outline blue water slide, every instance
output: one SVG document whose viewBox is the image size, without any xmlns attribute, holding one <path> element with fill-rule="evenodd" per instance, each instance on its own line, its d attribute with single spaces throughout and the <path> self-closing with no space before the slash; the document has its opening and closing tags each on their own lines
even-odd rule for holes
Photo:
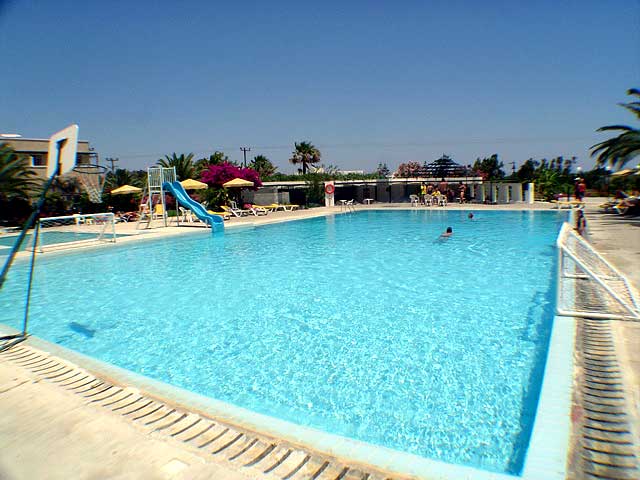
<svg viewBox="0 0 640 480">
<path fill-rule="evenodd" d="M 184 207 L 189 208 L 196 216 L 199 219 L 208 225 L 214 230 L 224 229 L 224 221 L 222 217 L 214 214 L 210 214 L 204 206 L 194 200 L 189 196 L 180 182 L 176 181 L 172 183 L 166 182 L 163 185 L 163 189 L 173 195 L 176 199 L 178 203 Z"/>
</svg>

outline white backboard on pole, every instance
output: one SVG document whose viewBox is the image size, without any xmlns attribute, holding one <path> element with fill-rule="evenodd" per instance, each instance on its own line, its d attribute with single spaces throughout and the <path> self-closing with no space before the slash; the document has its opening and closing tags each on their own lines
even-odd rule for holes
<svg viewBox="0 0 640 480">
<path fill-rule="evenodd" d="M 56 159 L 60 165 L 59 175 L 69 172 L 75 167 L 77 150 L 78 134 L 79 128 L 77 124 L 73 124 L 52 135 L 49 140 L 47 168 L 47 176 L 50 177 L 56 172 Z"/>
</svg>

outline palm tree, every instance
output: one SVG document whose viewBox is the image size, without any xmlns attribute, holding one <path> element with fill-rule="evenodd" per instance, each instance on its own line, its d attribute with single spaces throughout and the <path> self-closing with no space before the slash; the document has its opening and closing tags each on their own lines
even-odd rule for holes
<svg viewBox="0 0 640 480">
<path fill-rule="evenodd" d="M 227 155 L 220 151 L 216 151 L 208 157 L 210 158 L 201 158 L 194 162 L 194 173 L 199 179 L 204 171 L 208 170 L 209 166 L 214 165 L 218 165 L 226 162 L 230 164 L 230 160 Z"/>
<path fill-rule="evenodd" d="M 144 182 L 141 182 L 140 176 L 135 172 L 130 171 L 126 169 L 116 169 L 115 172 L 108 172 L 106 176 L 105 183 L 105 190 L 110 191 L 116 188 L 126 185 L 130 185 L 138 187 L 142 187 Z"/>
<path fill-rule="evenodd" d="M 164 159 L 159 159 L 157 164 L 165 168 L 175 167 L 176 171 L 176 176 L 178 180 L 184 180 L 192 178 L 195 176 L 195 171 L 193 161 L 193 153 L 177 155 L 175 152 L 170 156 L 166 154 Z"/>
<path fill-rule="evenodd" d="M 41 183 L 29 166 L 29 163 L 26 157 L 19 155 L 5 142 L 0 145 L 0 199 L 6 200 L 14 198 L 28 199 L 30 195 Z"/>
<path fill-rule="evenodd" d="M 289 160 L 293 165 L 302 164 L 302 174 L 307 174 L 308 164 L 314 164 L 320 162 L 321 154 L 319 150 L 309 142 L 304 142 L 295 143 L 295 150 L 292 154 L 292 156 Z"/>
<path fill-rule="evenodd" d="M 257 171 L 261 178 L 266 178 L 271 176 L 275 173 L 277 169 L 267 157 L 263 155 L 259 155 L 254 157 L 253 161 L 249 164 L 249 168 Z"/>
<path fill-rule="evenodd" d="M 610 131 L 621 131 L 620 135 L 591 146 L 591 156 L 598 154 L 597 160 L 597 165 L 601 166 L 607 163 L 611 163 L 611 166 L 621 168 L 634 157 L 640 155 L 640 130 L 626 125 L 612 125 L 599 128 L 597 132 Z M 640 101 L 632 102 L 618 104 L 628 110 L 640 120 Z M 640 90 L 636 89 L 628 89 L 627 94 L 637 97 L 640 100 Z"/>
</svg>

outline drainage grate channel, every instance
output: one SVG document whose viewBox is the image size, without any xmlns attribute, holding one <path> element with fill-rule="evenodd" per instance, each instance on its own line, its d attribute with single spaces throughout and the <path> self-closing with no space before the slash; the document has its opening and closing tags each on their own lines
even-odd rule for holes
<svg viewBox="0 0 640 480">
<path fill-rule="evenodd" d="M 606 480 L 640 479 L 640 467 L 637 455 L 637 447 L 628 410 L 621 368 L 615 354 L 615 347 L 610 320 L 578 319 L 577 364 L 581 369 L 579 380 L 579 388 L 575 393 L 577 402 L 582 410 L 578 467 L 581 478 Z"/>
<path fill-rule="evenodd" d="M 29 371 L 39 378 L 79 396 L 88 404 L 96 405 L 141 427 L 149 434 L 160 435 L 191 451 L 222 462 L 229 468 L 246 474 L 253 478 L 297 480 L 307 479 L 322 480 L 401 480 L 398 476 L 391 477 L 372 468 L 363 469 L 361 465 L 352 465 L 315 451 L 305 449 L 293 444 L 222 422 L 182 409 L 141 393 L 134 389 L 111 383 L 59 358 L 22 343 L 0 352 L 0 360 Z M 595 419 L 591 427 L 600 429 L 603 418 Z"/>
</svg>

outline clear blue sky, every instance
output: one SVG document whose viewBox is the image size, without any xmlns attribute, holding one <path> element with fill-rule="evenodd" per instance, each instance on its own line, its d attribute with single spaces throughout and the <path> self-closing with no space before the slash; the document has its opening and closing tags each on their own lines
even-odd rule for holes
<svg viewBox="0 0 640 480">
<path fill-rule="evenodd" d="M 322 150 L 323 162 L 345 169 L 373 170 L 380 161 L 394 168 L 403 161 L 432 161 L 446 152 L 462 165 L 497 152 L 504 162 L 520 163 L 530 157 L 577 156 L 582 167 L 592 166 L 587 147 L 606 137 L 593 131 L 602 125 L 633 122 L 632 117 L 615 103 L 627 100 L 626 89 L 640 86 L 640 0 L 520 1 L 413 1 L 233 2 L 0 0 L 0 56 L 4 70 L 0 80 L 0 133 L 20 133 L 26 137 L 45 137 L 70 123 L 79 123 L 81 138 L 90 141 L 102 157 L 119 157 L 122 168 L 143 168 L 169 152 L 193 152 L 199 157 L 222 149 L 234 160 L 241 160 L 240 146 L 251 146 L 250 155 L 265 154 L 284 172 L 294 171 L 288 161 L 294 141 L 309 140 Z"/>
</svg>

